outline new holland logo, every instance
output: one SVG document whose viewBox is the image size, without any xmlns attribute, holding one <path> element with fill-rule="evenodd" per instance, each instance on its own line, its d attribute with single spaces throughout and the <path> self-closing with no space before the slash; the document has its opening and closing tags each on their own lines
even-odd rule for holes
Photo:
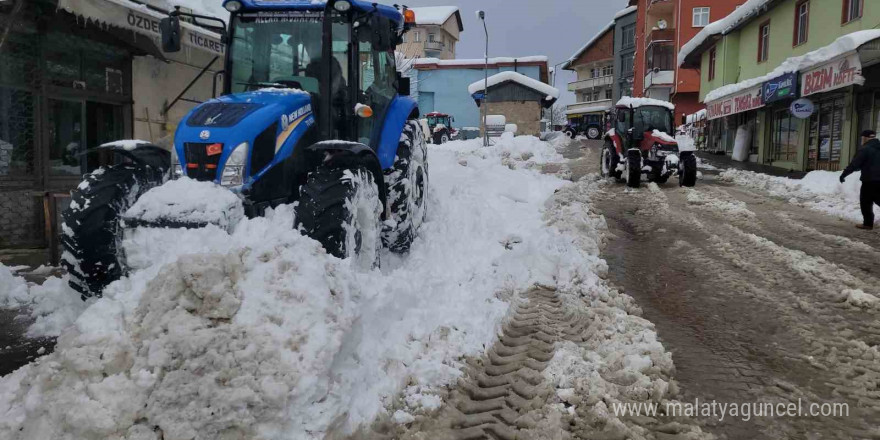
<svg viewBox="0 0 880 440">
<path fill-rule="evenodd" d="M 209 139 L 211 135 L 210 131 L 206 130 L 202 130 L 199 136 L 201 138 L 199 139 L 205 140 Z"/>
</svg>

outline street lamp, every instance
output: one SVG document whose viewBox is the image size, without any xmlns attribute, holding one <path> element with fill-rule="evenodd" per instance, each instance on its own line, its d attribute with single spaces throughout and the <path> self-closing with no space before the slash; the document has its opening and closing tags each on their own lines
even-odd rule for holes
<svg viewBox="0 0 880 440">
<path fill-rule="evenodd" d="M 482 120 L 482 124 L 484 135 L 484 147 L 489 147 L 489 141 L 487 121 L 488 115 L 488 98 L 489 94 L 488 89 L 488 61 L 489 39 L 488 29 L 487 28 L 485 18 L 485 11 L 481 10 L 477 12 L 478 18 L 482 21 L 484 28 L 486 39 L 486 47 L 484 57 L 485 57 L 484 78 L 484 87 L 483 108 L 481 113 L 483 114 Z"/>
</svg>

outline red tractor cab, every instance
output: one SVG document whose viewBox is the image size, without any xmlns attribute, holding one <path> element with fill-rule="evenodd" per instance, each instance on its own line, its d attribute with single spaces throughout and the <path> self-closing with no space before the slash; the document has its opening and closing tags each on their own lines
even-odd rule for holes
<svg viewBox="0 0 880 440">
<path fill-rule="evenodd" d="M 674 105 L 668 102 L 646 98 L 636 98 L 624 97 L 618 102 L 614 111 L 612 127 L 606 134 L 601 159 L 601 170 L 603 177 L 613 177 L 619 180 L 625 180 L 629 187 L 638 188 L 644 174 L 648 182 L 665 183 L 673 175 L 677 175 L 681 186 L 693 187 L 696 182 L 697 170 L 696 158 L 693 151 L 679 151 L 678 143 L 670 133 L 674 133 Z"/>
<path fill-rule="evenodd" d="M 433 112 L 426 115 L 428 125 L 433 143 L 438 145 L 443 144 L 457 137 L 458 131 L 453 128 L 452 124 L 455 120 L 454 117 L 444 113 Z"/>
</svg>

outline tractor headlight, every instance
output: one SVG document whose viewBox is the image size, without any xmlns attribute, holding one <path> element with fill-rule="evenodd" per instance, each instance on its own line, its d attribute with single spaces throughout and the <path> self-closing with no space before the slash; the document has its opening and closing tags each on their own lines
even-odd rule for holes
<svg viewBox="0 0 880 440">
<path fill-rule="evenodd" d="M 244 180 L 249 148 L 249 144 L 245 142 L 238 145 L 229 156 L 223 170 L 221 181 L 221 185 L 226 186 L 235 186 L 243 184 Z"/>
<path fill-rule="evenodd" d="M 242 3 L 236 0 L 233 0 L 226 3 L 225 7 L 228 11 L 233 13 L 239 11 L 242 7 Z"/>
</svg>

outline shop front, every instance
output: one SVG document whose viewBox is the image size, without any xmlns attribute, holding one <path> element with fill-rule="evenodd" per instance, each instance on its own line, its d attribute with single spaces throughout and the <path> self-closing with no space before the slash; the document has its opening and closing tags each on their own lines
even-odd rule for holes
<svg viewBox="0 0 880 440">
<path fill-rule="evenodd" d="M 790 110 L 791 105 L 799 96 L 798 73 L 788 73 L 765 82 L 762 87 L 766 107 L 763 113 L 768 128 L 764 143 L 763 163 L 782 168 L 793 169 L 800 169 L 801 154 L 799 146 L 802 121 L 793 115 Z"/>
<path fill-rule="evenodd" d="M 706 134 L 707 150 L 726 154 L 733 155 L 738 136 L 747 152 L 746 159 L 757 160 L 758 142 L 760 129 L 759 124 L 759 110 L 764 107 L 762 89 L 760 85 L 706 103 L 708 129 Z"/>
</svg>

